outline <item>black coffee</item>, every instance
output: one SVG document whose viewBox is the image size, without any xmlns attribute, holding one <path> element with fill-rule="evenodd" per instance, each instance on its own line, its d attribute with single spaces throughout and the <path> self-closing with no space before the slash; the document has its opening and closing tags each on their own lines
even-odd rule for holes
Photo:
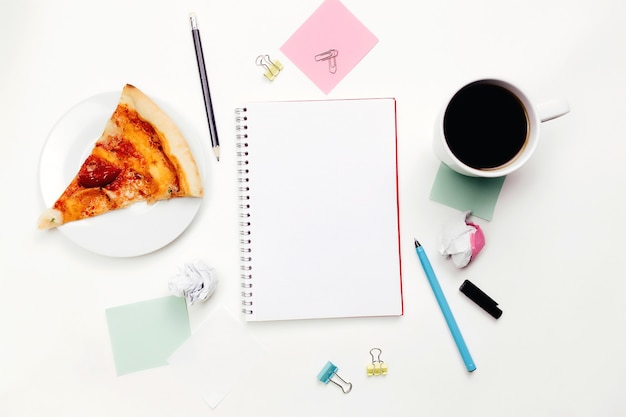
<svg viewBox="0 0 626 417">
<path fill-rule="evenodd" d="M 524 106 L 515 95 L 505 88 L 496 85 L 478 82 L 468 85 L 459 91 L 451 100 L 445 112 L 443 124 L 445 137 L 448 145 L 453 154 L 461 161 L 467 165 L 476 169 L 490 169 L 499 167 L 513 160 L 524 147 L 528 134 L 528 120 Z"/>
</svg>

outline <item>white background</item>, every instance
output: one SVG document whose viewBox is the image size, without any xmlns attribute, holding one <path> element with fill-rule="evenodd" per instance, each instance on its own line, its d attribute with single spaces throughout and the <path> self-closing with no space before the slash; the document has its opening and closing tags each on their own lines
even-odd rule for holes
<svg viewBox="0 0 626 417">
<path fill-rule="evenodd" d="M 2 128 L 0 270 L 0 416 L 342 416 L 346 415 L 501 416 L 623 416 L 626 412 L 626 269 L 624 265 L 624 192 L 626 185 L 626 5 L 622 0 L 436 1 L 343 1 L 346 6 L 380 39 L 379 43 L 327 97 L 278 50 L 322 1 L 160 1 L 110 0 L 106 2 L 6 0 L 0 6 L 0 117 Z M 394 97 L 398 102 L 399 175 L 405 311 L 404 317 L 248 324 L 246 329 L 266 347 L 271 358 L 251 369 L 214 411 L 208 407 L 190 385 L 166 366 L 120 377 L 115 374 L 104 310 L 111 306 L 167 295 L 167 282 L 185 262 L 200 258 L 217 269 L 221 287 L 209 302 L 189 308 L 193 331 L 220 307 L 238 317 L 239 299 L 236 184 L 233 109 L 247 100 Z M 38 161 L 45 139 L 56 121 L 77 102 L 100 92 L 119 90 L 127 81 L 178 110 L 187 128 L 208 144 L 208 134 L 188 21 L 190 10 L 198 14 L 222 147 L 222 160 L 217 164 L 207 147 L 206 196 L 192 227 L 172 244 L 153 254 L 129 259 L 101 257 L 76 246 L 57 231 L 38 231 L 35 223 L 43 207 L 38 182 Z M 506 77 L 522 85 L 537 102 L 557 97 L 568 99 L 572 113 L 543 125 L 542 140 L 530 164 L 506 179 L 492 222 L 477 220 L 486 233 L 487 246 L 468 268 L 459 270 L 436 253 L 437 231 L 457 211 L 428 200 L 438 165 L 431 148 L 433 122 L 445 96 L 461 82 L 484 76 Z M 413 250 L 415 235 L 425 246 L 479 369 L 467 374 Z M 470 279 L 500 303 L 505 314 L 495 321 L 457 291 L 463 279 Z M 326 360 L 332 360 L 355 389 L 348 395 L 315 379 Z M 365 368 L 371 347 L 380 347 L 390 370 L 388 376 L 366 379 Z M 266 53 L 281 60 L 286 68 L 272 84 L 254 63 L 257 55 Z M 220 357 L 220 361 L 236 362 L 238 357 Z"/>
</svg>

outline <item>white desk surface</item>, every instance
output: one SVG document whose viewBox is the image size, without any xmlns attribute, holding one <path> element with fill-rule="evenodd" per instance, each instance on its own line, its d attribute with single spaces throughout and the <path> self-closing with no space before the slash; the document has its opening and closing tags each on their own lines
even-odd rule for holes
<svg viewBox="0 0 626 417">
<path fill-rule="evenodd" d="M 30 0 L 0 4 L 0 112 L 4 158 L 0 170 L 3 185 L 0 277 L 0 416 L 382 416 L 622 416 L 626 414 L 626 284 L 624 196 L 626 177 L 626 2 L 621 0 L 437 1 L 424 2 L 343 0 L 345 5 L 379 38 L 379 43 L 327 97 L 278 50 L 322 1 L 133 1 L 111 0 L 104 2 Z M 240 380 L 217 408 L 211 410 L 187 382 L 179 380 L 168 366 L 116 377 L 104 312 L 107 307 L 168 295 L 167 282 L 184 263 L 199 258 L 216 268 L 220 278 L 219 290 L 209 302 L 189 308 L 192 331 L 222 307 L 240 319 L 233 109 L 246 100 L 346 98 L 396 96 L 398 107 L 399 173 L 405 316 L 392 319 L 348 319 L 247 325 L 247 330 L 268 348 L 271 372 L 253 372 Z M 118 90 L 128 81 L 183 112 L 189 128 L 209 142 L 188 20 L 190 10 L 198 14 L 222 147 L 222 159 L 218 164 L 207 151 L 207 196 L 194 223 L 177 241 L 155 253 L 131 259 L 102 257 L 78 247 L 58 232 L 36 230 L 36 220 L 43 207 L 37 178 L 41 147 L 54 124 L 73 104 L 100 92 Z M 487 246 L 469 267 L 459 271 L 435 252 L 439 226 L 457 211 L 428 199 L 438 163 L 431 149 L 433 121 L 445 95 L 455 84 L 482 76 L 499 76 L 518 81 L 537 102 L 559 96 L 570 101 L 571 114 L 543 125 L 541 144 L 531 162 L 506 180 L 492 222 L 477 220 L 486 233 Z M 479 369 L 466 373 L 413 249 L 413 235 L 423 242 Z M 464 278 L 472 280 L 499 302 L 505 314 L 495 321 L 457 291 Z M 339 365 L 342 376 L 355 384 L 349 395 L 316 381 L 317 372 L 328 359 Z M 383 378 L 366 380 L 364 368 L 373 346 L 381 347 L 390 372 Z M 274 83 L 267 82 L 253 60 L 264 53 L 281 60 L 286 66 Z M 218 361 L 237 361 L 237 357 L 219 357 Z"/>
</svg>

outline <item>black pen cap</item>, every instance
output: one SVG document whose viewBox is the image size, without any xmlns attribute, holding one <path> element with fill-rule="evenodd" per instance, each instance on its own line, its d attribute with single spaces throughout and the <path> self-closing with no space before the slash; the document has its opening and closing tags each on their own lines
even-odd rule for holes
<svg viewBox="0 0 626 417">
<path fill-rule="evenodd" d="M 459 289 L 460 291 L 486 311 L 492 316 L 497 319 L 502 315 L 502 310 L 496 306 L 499 304 L 496 302 L 471 282 L 469 280 L 465 280 Z"/>
</svg>

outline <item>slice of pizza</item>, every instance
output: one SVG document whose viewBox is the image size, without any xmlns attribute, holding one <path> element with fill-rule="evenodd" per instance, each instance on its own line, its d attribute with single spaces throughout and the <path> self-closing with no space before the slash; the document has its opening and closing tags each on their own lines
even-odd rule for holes
<svg viewBox="0 0 626 417">
<path fill-rule="evenodd" d="M 202 181 L 195 161 L 187 142 L 172 120 L 148 97 L 135 87 L 128 83 L 123 89 L 118 105 L 106 125 L 103 133 L 71 182 L 51 208 L 46 209 L 39 219 L 39 229 L 54 228 L 66 223 L 106 213 L 113 210 L 121 209 L 138 202 L 153 203 L 157 201 L 180 197 L 201 197 L 203 193 Z"/>
</svg>

